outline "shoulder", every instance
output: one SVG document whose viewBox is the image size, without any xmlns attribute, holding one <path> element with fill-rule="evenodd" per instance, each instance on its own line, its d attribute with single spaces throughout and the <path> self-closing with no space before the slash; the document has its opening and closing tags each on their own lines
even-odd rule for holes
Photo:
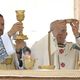
<svg viewBox="0 0 80 80">
<path fill-rule="evenodd" d="M 75 43 L 70 42 L 66 42 L 66 46 L 69 50 L 73 45 Z"/>
<path fill-rule="evenodd" d="M 71 42 L 66 42 L 67 45 L 73 45 L 75 43 Z"/>
</svg>

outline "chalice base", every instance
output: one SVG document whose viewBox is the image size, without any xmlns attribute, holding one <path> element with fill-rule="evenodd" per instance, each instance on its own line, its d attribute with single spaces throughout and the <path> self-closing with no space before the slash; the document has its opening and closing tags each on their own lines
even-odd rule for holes
<svg viewBox="0 0 80 80">
<path fill-rule="evenodd" d="M 15 40 L 19 39 L 24 40 L 28 39 L 27 35 L 19 34 L 20 35 L 16 35 Z"/>
</svg>

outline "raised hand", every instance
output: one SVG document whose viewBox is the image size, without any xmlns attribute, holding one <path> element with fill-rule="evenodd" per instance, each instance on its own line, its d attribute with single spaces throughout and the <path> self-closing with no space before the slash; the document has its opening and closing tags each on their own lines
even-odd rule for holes
<svg viewBox="0 0 80 80">
<path fill-rule="evenodd" d="M 18 22 L 14 24 L 8 33 L 8 34 L 10 37 L 14 35 L 16 32 L 19 32 L 23 30 L 23 24 L 20 22 Z"/>
<path fill-rule="evenodd" d="M 72 30 L 75 36 L 79 35 L 78 28 L 79 30 L 79 21 L 75 19 L 74 18 L 70 24 L 72 26 Z"/>
</svg>

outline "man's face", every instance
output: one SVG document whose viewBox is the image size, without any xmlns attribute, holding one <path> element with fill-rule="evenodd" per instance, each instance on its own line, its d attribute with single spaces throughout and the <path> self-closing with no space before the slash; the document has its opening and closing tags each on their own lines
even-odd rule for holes
<svg viewBox="0 0 80 80">
<path fill-rule="evenodd" d="M 66 30 L 66 25 L 63 23 L 60 24 L 54 27 L 53 31 L 52 32 L 55 37 L 56 37 L 57 41 L 57 43 L 59 43 L 63 44 L 65 41 L 67 33 Z"/>
<path fill-rule="evenodd" d="M 4 29 L 4 21 L 3 17 L 0 17 L 0 37 L 3 33 Z"/>
<path fill-rule="evenodd" d="M 32 54 L 28 51 L 27 51 L 23 54 L 25 54 L 25 56 Z"/>
</svg>

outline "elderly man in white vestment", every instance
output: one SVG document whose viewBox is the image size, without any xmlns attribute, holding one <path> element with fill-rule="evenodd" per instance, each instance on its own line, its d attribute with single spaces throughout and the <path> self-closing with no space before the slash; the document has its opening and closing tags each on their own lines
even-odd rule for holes
<svg viewBox="0 0 80 80">
<path fill-rule="evenodd" d="M 57 41 L 58 47 L 58 49 L 54 52 L 53 53 L 51 57 L 52 61 L 51 59 L 52 63 L 53 64 L 54 64 L 56 69 L 74 69 L 78 68 L 79 53 L 80 49 L 80 35 L 78 31 L 79 27 L 79 21 L 75 19 L 71 19 L 70 21 L 66 20 L 57 20 L 51 23 L 51 28 L 50 29 L 52 32 L 54 36 Z M 76 44 L 74 44 L 71 42 L 67 42 L 65 41 L 67 34 L 67 29 L 66 31 L 67 27 L 66 25 L 67 23 L 71 23 L 70 24 L 72 28 L 72 30 L 76 40 Z M 53 59 L 54 57 L 54 61 Z"/>
<path fill-rule="evenodd" d="M 51 44 L 50 49 L 51 47 L 51 65 L 52 63 L 55 67 L 55 69 L 77 69 L 78 67 L 79 54 L 80 46 L 79 48 L 80 44 L 80 35 L 78 31 L 79 27 L 79 21 L 75 19 L 70 19 L 72 20 L 57 20 L 51 23 L 50 31 L 51 31 L 54 36 L 54 38 L 51 34 L 51 41 L 50 39 Z M 48 37 L 46 37 L 42 39 L 42 42 L 41 40 L 33 45 L 32 48 L 32 52 L 35 58 L 38 58 L 38 61 L 36 65 L 38 66 L 41 65 L 49 64 L 49 60 L 48 47 L 45 47 L 49 45 L 48 44 L 46 41 L 46 40 L 48 41 Z M 71 42 L 67 42 L 65 41 L 67 34 L 67 29 L 66 31 L 67 27 L 66 25 L 67 23 L 71 23 L 70 24 L 72 28 L 72 30 L 74 34 L 76 40 L 76 44 L 74 44 Z M 47 44 L 45 45 L 46 42 Z M 38 57 L 39 56 L 41 57 Z"/>
</svg>

